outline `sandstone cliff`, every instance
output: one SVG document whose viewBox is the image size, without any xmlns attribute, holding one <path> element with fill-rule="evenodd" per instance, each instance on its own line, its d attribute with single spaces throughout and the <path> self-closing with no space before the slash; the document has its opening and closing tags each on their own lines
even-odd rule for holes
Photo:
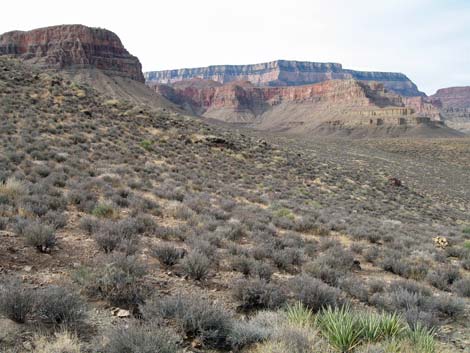
<svg viewBox="0 0 470 353">
<path fill-rule="evenodd" d="M 422 97 L 404 98 L 392 92 L 387 91 L 382 83 L 372 82 L 367 83 L 356 80 L 332 80 L 310 85 L 297 86 L 263 87 L 257 86 L 247 81 L 239 81 L 222 84 L 215 81 L 194 79 L 170 84 L 158 84 L 152 86 L 156 91 L 173 102 L 197 115 L 232 123 L 242 123 L 254 128 L 273 131 L 306 132 L 319 130 L 326 132 L 349 129 L 360 127 L 364 128 L 388 126 L 396 126 L 404 129 L 421 124 L 426 124 L 441 127 L 439 111 L 431 104 L 426 102 Z"/>
<path fill-rule="evenodd" d="M 27 32 L 19 31 L 13 31 L 0 35 L 0 55 L 12 55 L 32 64 L 45 68 L 56 69 L 67 69 L 71 70 L 89 68 L 95 68 L 112 75 L 129 78 L 140 82 L 144 82 L 141 65 L 137 58 L 129 54 L 122 44 L 118 36 L 112 32 L 101 28 L 91 28 L 81 25 L 62 25 L 32 30 Z"/>
<path fill-rule="evenodd" d="M 290 86 L 310 84 L 337 79 L 354 79 L 367 82 L 374 81 L 381 82 L 386 89 L 393 91 L 404 96 L 420 96 L 424 95 L 408 77 L 401 73 L 379 72 L 366 72 L 343 69 L 342 64 L 291 61 L 279 60 L 271 62 L 251 65 L 230 65 L 212 66 L 200 68 L 147 72 L 145 76 L 147 83 L 172 83 L 197 78 L 225 83 L 236 81 L 249 81 L 258 86 Z"/>
</svg>

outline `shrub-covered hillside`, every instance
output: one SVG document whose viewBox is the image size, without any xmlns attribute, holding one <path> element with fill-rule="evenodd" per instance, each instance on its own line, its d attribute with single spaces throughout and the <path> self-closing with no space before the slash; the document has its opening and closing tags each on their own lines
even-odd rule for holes
<svg viewBox="0 0 470 353">
<path fill-rule="evenodd" d="M 455 169 L 455 158 L 433 159 L 429 145 L 405 145 L 371 141 L 363 143 L 296 140 L 207 125 L 193 118 L 103 97 L 89 86 L 72 82 L 59 74 L 43 73 L 10 59 L 0 59 L 0 352 L 92 352 L 96 353 L 245 352 L 259 353 L 322 352 L 463 352 L 470 339 L 468 324 L 470 288 L 470 220 L 467 194 L 446 192 L 445 187 L 464 185 L 465 181 L 448 179 L 438 191 L 417 171 L 432 166 L 434 180 Z M 469 141 L 453 142 L 435 142 L 446 153 L 466 161 L 470 156 Z M 413 159 L 400 164 L 400 152 L 413 146 Z M 421 168 L 412 161 L 433 160 Z"/>
</svg>

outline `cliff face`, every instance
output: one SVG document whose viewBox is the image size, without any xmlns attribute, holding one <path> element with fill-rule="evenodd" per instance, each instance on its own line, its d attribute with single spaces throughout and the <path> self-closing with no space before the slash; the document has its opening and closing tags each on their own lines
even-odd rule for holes
<svg viewBox="0 0 470 353">
<path fill-rule="evenodd" d="M 117 35 L 110 31 L 99 28 L 91 28 L 80 25 L 63 25 L 32 30 L 27 32 L 19 31 L 8 32 L 0 36 L 0 55 L 12 55 L 32 64 L 45 68 L 56 69 L 72 69 L 95 68 L 110 74 L 129 78 L 141 82 L 145 82 L 140 62 L 125 49 Z"/>
<path fill-rule="evenodd" d="M 233 65 L 211 66 L 203 68 L 184 69 L 149 72 L 145 73 L 146 82 L 150 84 L 161 83 L 169 84 L 194 78 L 199 78 L 224 83 L 235 81 L 249 81 L 257 86 L 293 86 L 318 83 L 329 80 L 347 80 L 352 79 L 369 82 L 374 81 L 382 83 L 385 88 L 405 96 L 420 96 L 424 94 L 418 90 L 415 84 L 404 75 L 399 73 L 375 72 L 366 72 L 343 69 L 342 64 L 289 61 L 279 60 L 271 62 L 251 65 Z"/>
<path fill-rule="evenodd" d="M 370 85 L 354 80 L 333 80 L 311 85 L 275 87 L 258 87 L 247 81 L 231 82 L 224 85 L 214 81 L 206 81 L 199 79 L 188 80 L 169 85 L 155 85 L 154 90 L 173 102 L 191 109 L 194 112 L 200 115 L 223 109 L 230 109 L 236 112 L 250 111 L 255 117 L 270 107 L 285 103 L 327 103 L 331 104 L 335 103 L 358 107 L 367 107 L 374 106 L 378 107 L 391 106 L 402 107 L 403 103 L 400 97 L 385 91 L 382 84 L 376 83 Z"/>
<path fill-rule="evenodd" d="M 426 104 L 421 97 L 411 98 L 404 98 L 392 92 L 387 91 L 382 83 L 372 82 L 367 83 L 355 80 L 332 80 L 310 85 L 296 86 L 266 87 L 256 86 L 247 81 L 227 83 L 223 85 L 218 82 L 199 79 L 176 82 L 172 85 L 160 84 L 152 86 L 156 91 L 171 101 L 198 115 L 228 122 L 249 124 L 253 127 L 268 130 L 280 130 L 298 132 L 309 131 L 323 124 L 330 126 L 346 126 L 353 127 L 362 126 L 399 125 L 403 126 L 423 123 L 440 122 L 439 112 L 430 104 Z"/>
<path fill-rule="evenodd" d="M 453 87 L 440 89 L 433 95 L 428 98 L 435 104 L 441 105 L 441 115 L 448 125 L 463 132 L 470 133 L 470 86 L 465 87 Z"/>
<path fill-rule="evenodd" d="M 465 87 L 453 87 L 440 89 L 433 95 L 429 97 L 432 100 L 439 100 L 442 104 L 443 108 L 452 108 L 463 109 L 470 108 L 470 86 Z"/>
</svg>

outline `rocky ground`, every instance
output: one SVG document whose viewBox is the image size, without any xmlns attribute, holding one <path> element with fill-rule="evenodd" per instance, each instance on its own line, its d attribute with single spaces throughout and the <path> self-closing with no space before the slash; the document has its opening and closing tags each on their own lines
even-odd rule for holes
<svg viewBox="0 0 470 353">
<path fill-rule="evenodd" d="M 370 140 L 358 141 L 297 138 L 209 125 L 178 113 L 162 112 L 121 100 L 105 98 L 89 87 L 58 75 L 44 74 L 10 59 L 0 58 L 0 272 L 2 276 L 0 302 L 0 352 L 141 352 L 207 352 L 236 351 L 253 352 L 466 352 L 470 344 L 468 323 L 470 286 L 469 139 L 421 140 Z M 382 318 L 380 329 L 364 323 L 383 312 L 399 316 Z M 331 323 L 341 324 L 349 338 L 342 337 Z"/>
</svg>

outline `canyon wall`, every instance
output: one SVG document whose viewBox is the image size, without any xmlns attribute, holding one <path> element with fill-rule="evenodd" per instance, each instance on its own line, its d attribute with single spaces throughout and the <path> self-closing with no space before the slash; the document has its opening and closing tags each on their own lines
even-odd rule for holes
<svg viewBox="0 0 470 353">
<path fill-rule="evenodd" d="M 9 55 L 17 57 L 26 62 L 48 69 L 83 69 L 92 68 L 101 70 L 109 74 L 129 78 L 141 82 L 145 82 L 140 62 L 136 57 L 129 54 L 122 44 L 118 36 L 112 32 L 101 28 L 92 28 L 81 25 L 62 25 L 26 31 L 12 31 L 0 35 L 0 55 Z"/>
<path fill-rule="evenodd" d="M 224 84 L 214 81 L 199 79 L 194 79 L 170 84 L 152 84 L 155 91 L 194 114 L 233 123 L 243 123 L 259 129 L 283 131 L 311 130 L 322 124 L 349 126 L 414 125 L 424 123 L 441 122 L 439 112 L 433 105 L 425 103 L 423 97 L 405 98 L 385 89 L 383 83 L 352 80 L 332 80 L 314 84 L 299 86 L 258 86 L 246 81 L 231 82 Z"/>
<path fill-rule="evenodd" d="M 441 105 L 441 115 L 448 125 L 463 132 L 470 133 L 470 86 L 465 87 L 452 87 L 440 89 L 433 95 L 429 97 L 432 102 Z"/>
<path fill-rule="evenodd" d="M 439 100 L 442 104 L 443 108 L 466 109 L 470 108 L 470 86 L 465 87 L 452 87 L 440 89 L 433 95 L 429 97 L 432 100 Z"/>
<path fill-rule="evenodd" d="M 199 78 L 219 82 L 223 84 L 234 81 L 248 81 L 258 86 L 293 86 L 318 83 L 329 80 L 344 80 L 353 79 L 368 82 L 374 81 L 382 83 L 386 89 L 404 96 L 420 96 L 424 95 L 406 75 L 400 73 L 382 72 L 368 72 L 343 69 L 342 64 L 332 63 L 320 63 L 279 60 L 271 62 L 249 65 L 225 65 L 186 69 L 146 72 L 145 77 L 148 84 L 162 83 L 169 84 L 194 78 Z"/>
</svg>

